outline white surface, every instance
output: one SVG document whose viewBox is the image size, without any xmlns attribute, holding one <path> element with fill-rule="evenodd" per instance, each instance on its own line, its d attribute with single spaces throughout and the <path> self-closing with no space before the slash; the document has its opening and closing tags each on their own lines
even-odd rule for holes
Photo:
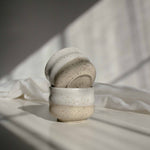
<svg viewBox="0 0 150 150">
<path fill-rule="evenodd" d="M 0 93 L 0 115 L 1 119 L 0 124 L 23 140 L 27 143 L 31 145 L 36 149 L 42 150 L 51 149 L 58 149 L 81 150 L 86 149 L 121 150 L 119 149 L 125 150 L 129 149 L 134 150 L 142 149 L 149 150 L 150 144 L 150 118 L 148 114 L 140 114 L 143 113 L 149 113 L 150 111 L 149 101 L 150 93 L 148 92 L 129 87 L 120 87 L 112 85 L 96 83 L 95 86 L 96 103 L 95 104 L 95 112 L 93 116 L 88 120 L 80 122 L 68 123 L 64 123 L 56 122 L 56 118 L 52 117 L 49 111 L 48 94 L 49 96 L 49 86 L 48 81 L 39 78 L 35 79 L 30 79 L 25 80 L 11 81 L 5 84 L 1 84 Z M 119 111 L 115 109 L 125 110 L 123 111 Z M 128 112 L 130 111 L 136 111 L 134 112 Z"/>
<path fill-rule="evenodd" d="M 145 115 L 131 112 L 127 112 L 119 111 L 108 109 L 100 108 L 96 108 L 94 115 L 88 120 L 80 122 L 72 123 L 66 123 L 56 122 L 56 120 L 49 115 L 48 108 L 48 103 L 33 102 L 25 100 L 18 99 L 8 101 L 2 99 L 0 107 L 1 119 L 1 125 L 5 126 L 11 132 L 18 136 L 26 142 L 30 144 L 34 147 L 39 150 L 56 149 L 64 149 L 75 150 L 92 149 L 97 150 L 101 149 L 106 150 L 142 150 L 149 150 L 150 144 L 150 119 L 149 115 Z"/>
</svg>

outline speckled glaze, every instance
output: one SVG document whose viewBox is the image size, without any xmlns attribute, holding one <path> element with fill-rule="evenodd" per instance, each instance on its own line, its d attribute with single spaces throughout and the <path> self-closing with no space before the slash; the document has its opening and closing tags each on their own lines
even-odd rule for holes
<svg viewBox="0 0 150 150">
<path fill-rule="evenodd" d="M 88 118 L 93 114 L 94 110 L 94 90 L 92 86 L 96 76 L 96 72 L 95 68 L 88 58 L 85 56 L 76 48 L 70 47 L 72 48 L 66 48 L 55 53 L 49 60 L 45 68 L 45 72 L 46 78 L 50 81 L 51 85 L 50 90 L 50 95 L 49 100 L 50 104 L 49 111 L 57 118 L 61 121 L 65 122 L 72 121 L 77 121 L 84 120 Z"/>
<path fill-rule="evenodd" d="M 51 57 L 48 61 L 45 68 L 45 74 L 47 79 L 50 80 L 50 76 L 49 76 L 51 72 L 52 67 L 53 67 L 58 60 L 62 57 L 63 59 L 63 57 L 75 52 L 76 53 L 80 53 L 77 48 L 72 48 L 74 47 L 70 48 L 65 48 L 61 50 L 60 50 L 51 56 Z"/>
<path fill-rule="evenodd" d="M 91 87 L 95 79 L 96 73 L 95 68 L 88 58 L 83 55 L 77 48 L 66 48 L 64 49 L 59 51 L 52 56 L 49 60 L 45 68 L 45 74 L 47 78 L 51 83 L 53 86 L 58 87 L 74 87 L 72 88 L 81 87 Z"/>
<path fill-rule="evenodd" d="M 66 122 L 79 121 L 89 119 L 87 118 L 91 117 L 94 112 L 94 108 L 93 104 L 92 106 L 70 106 L 58 105 L 52 104 L 49 106 L 49 110 L 53 116 L 55 116 L 59 121 Z"/>
<path fill-rule="evenodd" d="M 68 121 L 76 121 L 83 120 L 88 118 L 93 114 L 94 110 L 94 89 L 93 87 L 87 88 L 61 88 L 51 87 L 50 90 L 51 90 L 50 101 L 50 106 L 49 108 L 51 113 L 60 120 L 65 122 Z"/>
</svg>

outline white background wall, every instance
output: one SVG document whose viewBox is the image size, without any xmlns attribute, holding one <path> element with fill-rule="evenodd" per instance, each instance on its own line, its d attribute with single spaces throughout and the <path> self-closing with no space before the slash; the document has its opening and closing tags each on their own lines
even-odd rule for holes
<svg viewBox="0 0 150 150">
<path fill-rule="evenodd" d="M 127 85 L 145 89 L 150 89 L 150 78 L 149 80 L 150 72 L 150 16 L 149 18 L 150 10 L 150 0 L 102 0 L 104 1 L 99 1 L 93 4 L 79 16 L 74 19 L 67 24 L 61 31 L 52 36 L 47 42 L 42 44 L 30 57 L 26 59 L 20 64 L 18 66 L 11 74 L 10 78 L 40 77 L 44 77 L 44 67 L 49 57 L 56 51 L 62 48 L 70 46 L 74 46 L 80 48 L 83 52 L 87 54 L 95 66 L 97 71 L 97 76 L 96 81 L 110 83 Z M 80 4 L 77 5 L 80 7 Z"/>
</svg>

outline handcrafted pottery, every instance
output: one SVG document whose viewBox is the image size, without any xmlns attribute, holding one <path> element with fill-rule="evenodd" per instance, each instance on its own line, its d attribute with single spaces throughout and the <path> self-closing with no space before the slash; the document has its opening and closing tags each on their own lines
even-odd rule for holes
<svg viewBox="0 0 150 150">
<path fill-rule="evenodd" d="M 87 119 L 93 114 L 94 110 L 94 89 L 93 87 L 85 88 L 63 88 L 51 87 L 50 90 L 50 105 L 49 109 L 50 111 L 55 117 L 64 122 L 71 121 L 77 121 Z"/>
<path fill-rule="evenodd" d="M 96 73 L 95 68 L 88 58 L 83 55 L 77 48 L 66 48 L 64 49 L 59 51 L 54 54 L 49 60 L 45 68 L 45 74 L 47 78 L 51 83 L 51 85 L 55 86 L 56 87 L 66 87 L 75 88 L 79 87 L 81 88 L 88 87 L 92 86 L 95 79 Z"/>
</svg>

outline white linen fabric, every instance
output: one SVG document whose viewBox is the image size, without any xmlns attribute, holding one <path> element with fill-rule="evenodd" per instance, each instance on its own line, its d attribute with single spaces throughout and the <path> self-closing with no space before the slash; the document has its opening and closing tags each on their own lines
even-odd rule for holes
<svg viewBox="0 0 150 150">
<path fill-rule="evenodd" d="M 49 93 L 49 83 L 46 79 L 38 78 L 26 78 L 28 79 L 15 80 L 11 80 L 7 82 L 3 83 L 0 84 L 0 99 L 16 99 L 20 97 L 23 99 L 28 100 L 35 100 L 48 101 Z"/>
<path fill-rule="evenodd" d="M 95 104 L 96 108 L 102 107 L 107 108 L 126 111 L 132 111 L 142 113 L 150 113 L 150 92 L 130 87 L 124 86 L 120 86 L 108 84 L 100 83 L 96 83 L 94 84 L 95 96 Z M 28 79 L 17 80 L 13 80 L 5 82 L 0 84 L 0 100 L 11 100 L 20 98 L 20 97 L 25 100 L 33 100 L 44 101 L 48 101 L 50 92 L 49 87 L 49 83 L 46 79 L 40 78 L 26 78 Z"/>
<path fill-rule="evenodd" d="M 94 87 L 95 91 L 96 103 L 96 107 L 102 107 L 119 110 L 128 111 L 132 111 L 142 113 L 150 113 L 150 92 L 145 90 L 137 89 L 132 87 L 124 86 L 113 85 L 109 84 L 99 83 L 95 83 Z"/>
</svg>

